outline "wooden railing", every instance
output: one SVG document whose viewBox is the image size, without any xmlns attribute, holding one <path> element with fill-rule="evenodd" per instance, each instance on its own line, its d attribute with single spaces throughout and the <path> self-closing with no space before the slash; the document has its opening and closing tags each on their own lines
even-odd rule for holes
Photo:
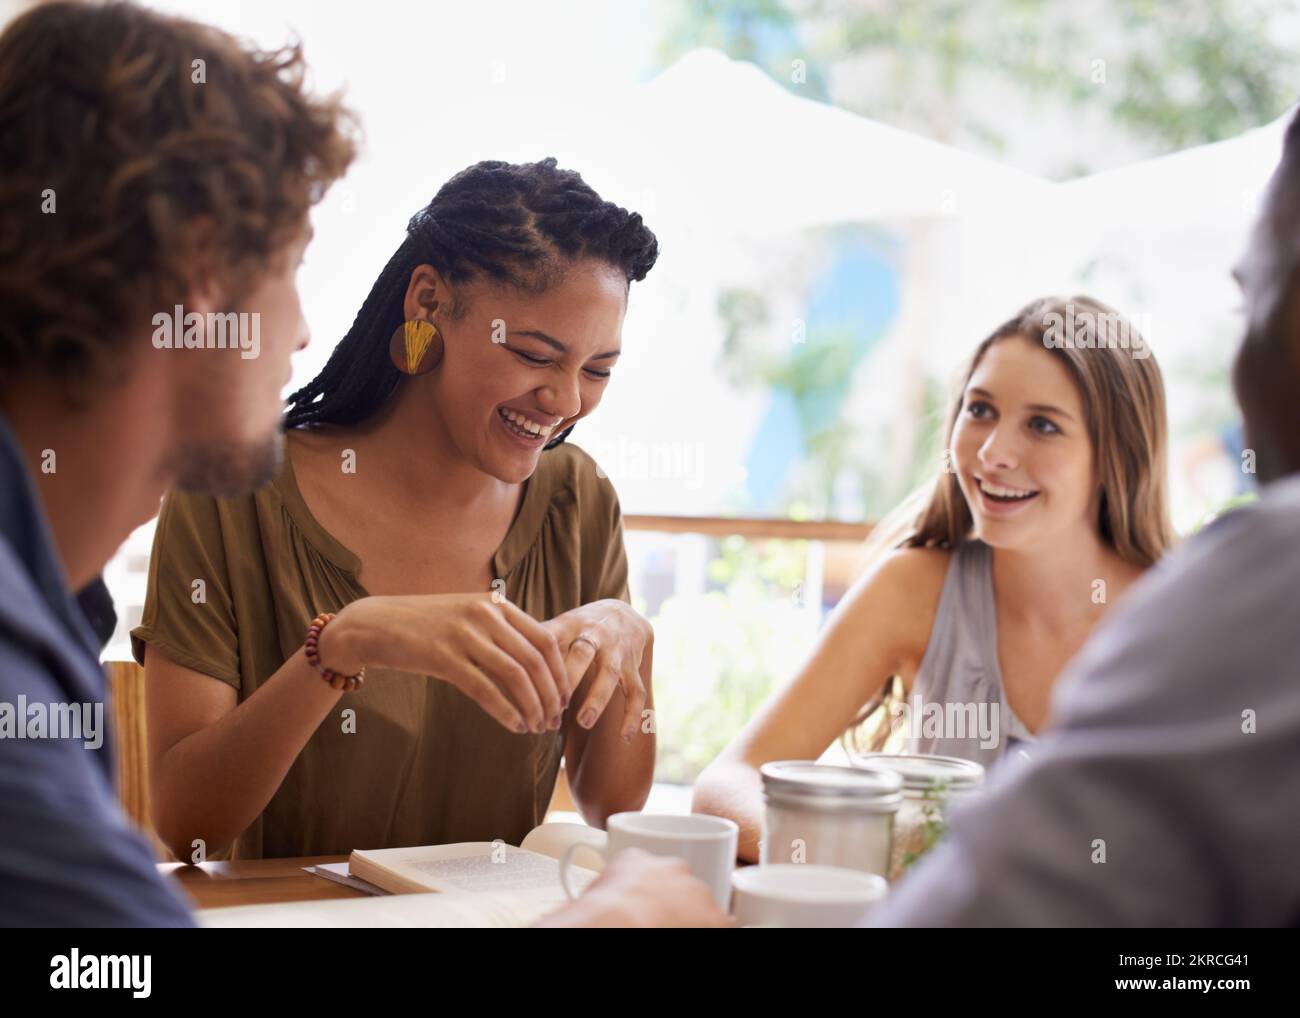
<svg viewBox="0 0 1300 1018">
<path fill-rule="evenodd" d="M 776 539 L 855 542 L 865 540 L 873 528 L 873 524 L 836 521 L 800 521 L 776 518 L 638 515 L 628 515 L 623 518 L 625 530 L 701 534 L 715 537 L 740 536 L 752 539 Z"/>
</svg>

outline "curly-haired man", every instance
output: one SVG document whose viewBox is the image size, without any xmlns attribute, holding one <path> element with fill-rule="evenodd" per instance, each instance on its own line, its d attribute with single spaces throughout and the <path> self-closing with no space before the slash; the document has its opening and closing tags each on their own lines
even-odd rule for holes
<svg viewBox="0 0 1300 1018">
<path fill-rule="evenodd" d="M 294 277 L 309 235 L 308 211 L 355 155 L 354 122 L 337 101 L 308 94 L 300 50 L 256 51 L 218 30 L 125 3 L 52 2 L 21 15 L 0 34 L 0 925 L 186 925 L 188 910 L 157 874 L 150 849 L 131 829 L 115 802 L 108 744 L 76 720 L 102 718 L 105 690 L 96 641 L 72 591 L 90 586 L 127 534 L 156 513 L 162 494 L 172 485 L 224 495 L 256 486 L 275 473 L 282 451 L 280 392 L 290 377 L 290 354 L 308 342 Z M 230 322 L 238 332 L 212 343 L 218 326 Z"/>
</svg>

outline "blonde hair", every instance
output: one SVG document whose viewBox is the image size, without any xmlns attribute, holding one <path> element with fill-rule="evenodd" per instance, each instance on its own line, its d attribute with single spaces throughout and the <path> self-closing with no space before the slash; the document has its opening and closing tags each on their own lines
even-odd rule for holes
<svg viewBox="0 0 1300 1018">
<path fill-rule="evenodd" d="M 1165 393 L 1160 369 L 1141 336 L 1117 311 L 1089 296 L 1049 297 L 1031 302 L 987 336 L 972 354 L 955 395 L 944 432 L 945 451 L 949 447 L 971 376 L 992 344 L 1011 337 L 1024 337 L 1041 346 L 1064 363 L 1081 397 L 1101 490 L 1097 523 L 1099 535 L 1123 560 L 1145 567 L 1153 565 L 1173 543 L 1174 533 L 1169 513 L 1167 483 L 1167 435 Z M 940 548 L 954 550 L 970 536 L 974 521 L 953 469 L 942 469 L 930 483 L 907 498 L 872 530 L 864 557 L 869 565 L 887 552 L 903 548 Z M 902 682 L 898 675 L 889 677 L 880 693 L 867 703 L 845 735 L 845 748 L 879 751 L 890 737 L 891 704 L 901 698 Z"/>
</svg>

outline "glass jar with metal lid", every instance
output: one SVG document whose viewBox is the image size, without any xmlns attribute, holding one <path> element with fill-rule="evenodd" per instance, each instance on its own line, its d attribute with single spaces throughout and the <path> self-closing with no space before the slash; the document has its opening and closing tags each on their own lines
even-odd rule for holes
<svg viewBox="0 0 1300 1018">
<path fill-rule="evenodd" d="M 852 756 L 854 765 L 875 772 L 885 768 L 896 772 L 902 780 L 902 803 L 896 816 L 888 879 L 894 881 L 914 862 L 938 842 L 947 828 L 947 810 L 949 805 L 979 790 L 983 785 L 985 770 L 979 763 L 959 758 L 924 754 L 907 754 L 863 753 Z"/>
<path fill-rule="evenodd" d="M 812 761 L 774 761 L 761 766 L 766 807 L 759 861 L 764 864 L 807 863 L 852 868 L 884 876 L 888 867 L 895 814 L 902 801 L 902 777 L 890 770 L 816 764 Z"/>
</svg>

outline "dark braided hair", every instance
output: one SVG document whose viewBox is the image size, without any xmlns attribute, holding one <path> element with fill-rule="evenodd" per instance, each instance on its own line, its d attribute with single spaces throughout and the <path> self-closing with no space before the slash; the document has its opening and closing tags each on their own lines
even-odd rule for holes
<svg viewBox="0 0 1300 1018">
<path fill-rule="evenodd" d="M 453 285 L 483 276 L 536 294 L 559 280 L 568 262 L 593 257 L 621 270 L 629 283 L 645 278 L 658 257 L 658 242 L 639 215 L 604 200 L 574 171 L 558 169 L 554 157 L 531 164 L 482 161 L 454 175 L 408 223 L 406 238 L 382 270 L 349 330 L 317 377 L 290 397 L 285 423 L 286 429 L 313 423 L 354 424 L 369 418 L 386 402 L 402 376 L 388 356 L 389 339 L 405 318 L 403 303 L 412 272 L 420 264 L 429 264 Z M 566 439 L 572 426 L 547 444 L 548 450 Z M 464 313 L 463 305 L 447 309 L 453 320 Z"/>
</svg>

